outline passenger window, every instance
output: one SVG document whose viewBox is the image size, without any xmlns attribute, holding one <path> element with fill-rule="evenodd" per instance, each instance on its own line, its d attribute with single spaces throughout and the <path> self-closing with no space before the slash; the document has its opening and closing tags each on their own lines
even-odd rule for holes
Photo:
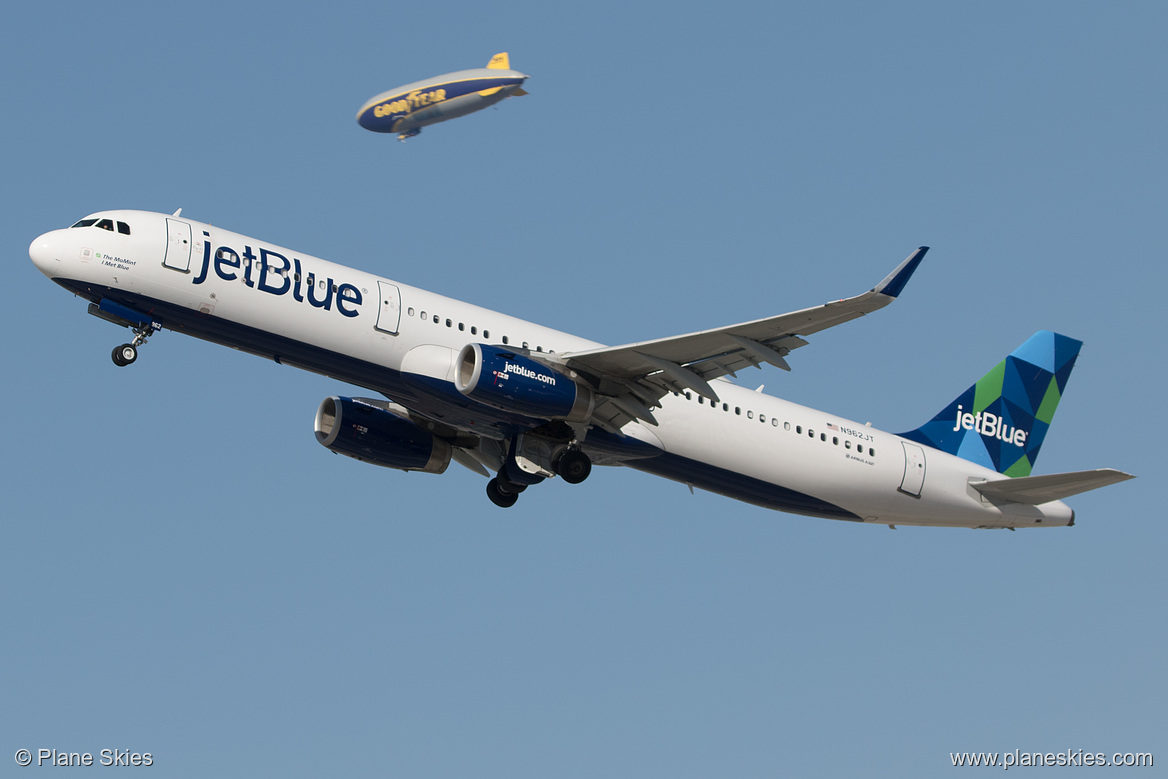
<svg viewBox="0 0 1168 779">
<path fill-rule="evenodd" d="M 834 445 L 838 446 L 839 445 L 839 441 L 838 437 L 833 437 L 832 441 Z"/>
<path fill-rule="evenodd" d="M 747 418 L 749 419 L 753 419 L 754 417 L 754 413 L 752 410 L 748 410 L 747 413 Z"/>
<path fill-rule="evenodd" d="M 845 441 L 845 445 L 844 443 L 845 449 L 846 449 L 850 450 L 852 445 L 850 441 Z"/>
<path fill-rule="evenodd" d="M 472 325 L 471 330 L 471 334 L 476 336 L 477 332 L 477 327 Z"/>
<path fill-rule="evenodd" d="M 445 321 L 448 328 L 452 327 L 452 320 L 448 318 Z"/>
<path fill-rule="evenodd" d="M 759 417 L 759 421 L 762 423 L 766 423 L 766 419 L 765 415 L 760 413 Z"/>
<path fill-rule="evenodd" d="M 410 307 L 406 310 L 408 311 L 408 315 L 412 317 L 416 314 L 413 307 Z"/>
<path fill-rule="evenodd" d="M 485 339 L 489 339 L 490 337 L 490 333 L 488 330 L 484 330 L 483 333 L 483 338 Z"/>
<path fill-rule="evenodd" d="M 821 432 L 820 437 L 821 442 L 826 442 L 826 434 Z"/>
<path fill-rule="evenodd" d="M 509 344 L 509 340 L 508 336 L 504 335 L 502 338 L 502 342 L 505 346 Z"/>
<path fill-rule="evenodd" d="M 464 323 L 460 322 L 458 326 L 459 331 L 464 331 L 465 329 Z"/>
</svg>

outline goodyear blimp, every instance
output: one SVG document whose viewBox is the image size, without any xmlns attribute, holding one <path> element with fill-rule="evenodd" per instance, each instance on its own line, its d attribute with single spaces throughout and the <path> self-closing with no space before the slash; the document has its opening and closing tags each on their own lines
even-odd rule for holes
<svg viewBox="0 0 1168 779">
<path fill-rule="evenodd" d="M 486 68 L 458 71 L 415 82 L 381 93 L 364 104 L 357 115 L 357 121 L 362 127 L 375 132 L 398 133 L 398 139 L 403 141 L 420 133 L 422 127 L 463 116 L 493 105 L 508 97 L 526 95 L 521 86 L 529 76 L 510 69 L 508 53 L 503 52 L 493 56 Z"/>
</svg>

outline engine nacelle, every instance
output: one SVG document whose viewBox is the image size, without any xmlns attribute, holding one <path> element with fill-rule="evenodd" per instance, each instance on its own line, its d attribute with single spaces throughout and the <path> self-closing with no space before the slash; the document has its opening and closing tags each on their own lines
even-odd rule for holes
<svg viewBox="0 0 1168 779">
<path fill-rule="evenodd" d="M 315 434 L 318 441 L 329 450 L 361 461 L 395 469 L 433 473 L 443 473 L 449 464 L 452 451 L 451 445 L 407 419 L 400 417 L 378 405 L 378 401 L 332 396 L 324 400 L 318 409 L 315 420 Z"/>
<path fill-rule="evenodd" d="M 585 422 L 589 420 L 594 407 L 593 392 L 567 376 L 543 364 L 503 347 L 472 343 L 463 347 L 456 361 L 455 383 L 458 390 L 468 398 L 501 410 L 535 418 Z"/>
</svg>

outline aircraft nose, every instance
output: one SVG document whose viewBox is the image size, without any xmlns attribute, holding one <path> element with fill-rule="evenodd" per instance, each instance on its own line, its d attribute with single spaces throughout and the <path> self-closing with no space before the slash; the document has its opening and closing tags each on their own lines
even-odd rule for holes
<svg viewBox="0 0 1168 779">
<path fill-rule="evenodd" d="M 29 256 L 33 263 L 42 273 L 51 278 L 59 266 L 59 259 L 53 238 L 56 230 L 37 237 L 29 246 Z"/>
</svg>

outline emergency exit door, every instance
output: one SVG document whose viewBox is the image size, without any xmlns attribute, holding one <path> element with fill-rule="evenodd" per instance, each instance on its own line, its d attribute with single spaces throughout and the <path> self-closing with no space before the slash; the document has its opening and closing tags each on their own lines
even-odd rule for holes
<svg viewBox="0 0 1168 779">
<path fill-rule="evenodd" d="M 378 284 L 379 290 L 378 313 L 375 327 L 379 330 L 391 334 L 397 335 L 400 324 L 400 292 L 398 286 L 380 280 Z"/>
</svg>

